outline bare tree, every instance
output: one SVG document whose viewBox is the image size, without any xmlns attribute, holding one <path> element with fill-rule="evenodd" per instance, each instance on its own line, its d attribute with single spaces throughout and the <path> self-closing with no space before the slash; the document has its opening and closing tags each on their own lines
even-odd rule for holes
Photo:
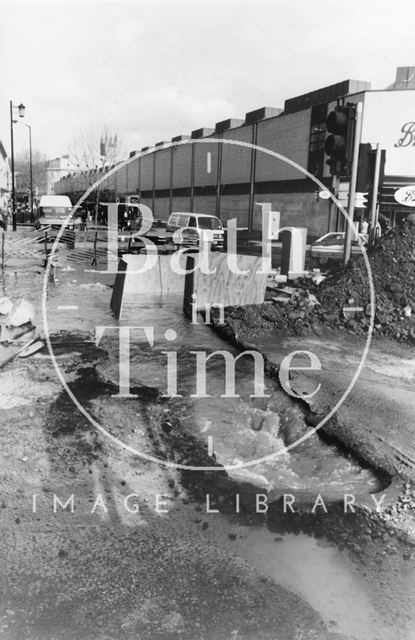
<svg viewBox="0 0 415 640">
<path fill-rule="evenodd" d="M 82 130 L 73 138 L 69 144 L 68 149 L 72 162 L 82 171 L 93 174 L 99 170 L 107 170 L 122 159 L 123 149 L 118 133 L 106 127 L 99 131 L 91 127 Z M 92 175 L 91 184 L 95 181 Z"/>
<path fill-rule="evenodd" d="M 39 150 L 33 149 L 32 152 L 32 173 L 33 189 L 34 193 L 42 191 L 46 182 L 47 156 Z M 22 190 L 25 190 L 28 194 L 30 191 L 30 156 L 28 151 L 24 151 L 16 154 L 15 161 L 15 170 L 18 175 L 19 173 L 19 180 Z"/>
<path fill-rule="evenodd" d="M 68 150 L 72 161 L 78 168 L 80 172 L 79 177 L 80 182 L 92 186 L 98 178 L 98 174 L 103 175 L 113 166 L 117 164 L 123 158 L 124 152 L 123 146 L 117 131 L 113 130 L 106 125 L 100 130 L 91 127 L 80 130 L 71 141 L 68 146 Z M 95 224 L 97 221 L 99 204 L 100 188 L 98 187 L 96 191 L 95 206 Z"/>
</svg>

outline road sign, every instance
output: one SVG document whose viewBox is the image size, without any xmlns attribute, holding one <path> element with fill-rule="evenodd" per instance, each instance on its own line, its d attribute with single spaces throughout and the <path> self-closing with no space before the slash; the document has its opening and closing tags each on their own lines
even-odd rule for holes
<svg viewBox="0 0 415 640">
<path fill-rule="evenodd" d="M 319 195 L 319 198 L 325 200 L 330 198 L 331 194 L 330 192 L 325 190 L 321 190 L 318 195 Z"/>
<path fill-rule="evenodd" d="M 394 194 L 394 198 L 399 204 L 410 207 L 415 207 L 415 185 L 410 185 L 403 187 L 399 188 Z"/>
</svg>

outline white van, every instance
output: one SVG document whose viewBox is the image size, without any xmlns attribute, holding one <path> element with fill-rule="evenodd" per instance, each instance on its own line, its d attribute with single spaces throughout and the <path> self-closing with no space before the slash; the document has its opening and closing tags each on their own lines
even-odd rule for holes
<svg viewBox="0 0 415 640">
<path fill-rule="evenodd" d="M 212 248 L 223 249 L 224 241 L 224 230 L 221 222 L 216 216 L 198 213 L 174 212 L 169 217 L 166 227 L 167 232 L 171 232 L 175 234 L 174 240 L 177 244 L 181 244 L 189 246 L 197 246 L 203 234 L 206 239 L 212 243 Z"/>
<path fill-rule="evenodd" d="M 35 223 L 35 227 L 39 229 L 43 229 L 48 231 L 48 238 L 53 240 L 56 236 L 63 223 L 73 208 L 72 204 L 68 196 L 56 195 L 45 195 L 41 196 L 37 212 L 37 217 Z M 65 227 L 65 231 L 62 235 L 62 241 L 74 247 L 75 237 L 75 226 L 78 222 L 78 218 L 69 221 Z"/>
</svg>

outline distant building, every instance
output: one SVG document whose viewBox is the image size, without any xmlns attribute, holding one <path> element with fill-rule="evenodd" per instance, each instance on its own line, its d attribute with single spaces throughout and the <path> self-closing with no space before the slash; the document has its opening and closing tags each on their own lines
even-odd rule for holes
<svg viewBox="0 0 415 640">
<path fill-rule="evenodd" d="M 47 161 L 45 164 L 44 179 L 39 186 L 39 195 L 52 195 L 55 193 L 54 184 L 62 178 L 70 174 L 74 170 L 76 169 L 76 165 L 71 160 L 69 155 L 64 155 Z"/>
<path fill-rule="evenodd" d="M 343 192 L 347 196 L 349 181 L 343 173 L 340 180 L 331 174 L 325 149 L 328 116 L 338 106 L 362 104 L 362 126 L 359 142 L 386 150 L 385 175 L 380 200 L 380 213 L 391 225 L 408 215 L 410 209 L 394 196 L 399 187 L 415 185 L 415 67 L 398 67 L 395 83 L 384 90 L 371 90 L 370 82 L 347 80 L 286 100 L 283 108 L 263 107 L 247 113 L 243 119 L 224 119 L 211 128 L 198 128 L 189 135 L 173 137 L 171 148 L 164 143 L 140 149 L 142 153 L 130 153 L 130 162 L 104 180 L 99 190 L 106 198 L 139 193 L 142 203 L 149 206 L 155 218 L 166 220 L 171 212 L 198 212 L 217 215 L 224 223 L 231 218 L 237 218 L 238 227 L 260 232 L 262 221 L 260 203 L 271 203 L 273 210 L 281 212 L 281 226 L 307 227 L 309 238 L 334 230 L 343 230 L 345 222 L 342 212 L 330 199 L 320 198 L 320 191 L 328 190 L 340 197 Z M 69 176 L 55 184 L 55 193 L 68 194 L 75 202 L 85 191 L 87 186 Z M 355 216 L 357 220 L 368 214 L 363 205 L 356 206 Z"/>
<path fill-rule="evenodd" d="M 5 209 L 7 205 L 10 194 L 11 188 L 11 172 L 9 160 L 3 144 L 0 139 L 0 208 Z"/>
<path fill-rule="evenodd" d="M 404 90 L 415 89 L 415 67 L 397 67 L 395 82 L 386 89 L 390 90 Z"/>
</svg>

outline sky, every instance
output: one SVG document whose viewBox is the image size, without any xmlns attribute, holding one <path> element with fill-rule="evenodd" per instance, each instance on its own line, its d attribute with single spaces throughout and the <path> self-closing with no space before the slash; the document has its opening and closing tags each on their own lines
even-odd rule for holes
<svg viewBox="0 0 415 640">
<path fill-rule="evenodd" d="M 212 127 L 218 121 L 233 117 L 243 118 L 246 112 L 264 106 L 283 107 L 284 100 L 349 78 L 370 81 L 373 89 L 384 89 L 394 81 L 396 66 L 415 66 L 414 28 L 415 8 L 414 0 L 352 0 L 342 3 L 331 0 L 198 0 L 38 1 L 0 0 L 0 61 L 0 138 L 10 153 L 9 101 L 26 104 L 25 122 L 32 126 L 32 146 L 53 158 L 68 152 L 71 140 L 87 127 L 99 131 L 105 126 L 119 133 L 127 153 L 203 126 Z M 15 151 L 26 150 L 28 145 L 28 129 L 19 123 L 15 127 Z"/>
</svg>

